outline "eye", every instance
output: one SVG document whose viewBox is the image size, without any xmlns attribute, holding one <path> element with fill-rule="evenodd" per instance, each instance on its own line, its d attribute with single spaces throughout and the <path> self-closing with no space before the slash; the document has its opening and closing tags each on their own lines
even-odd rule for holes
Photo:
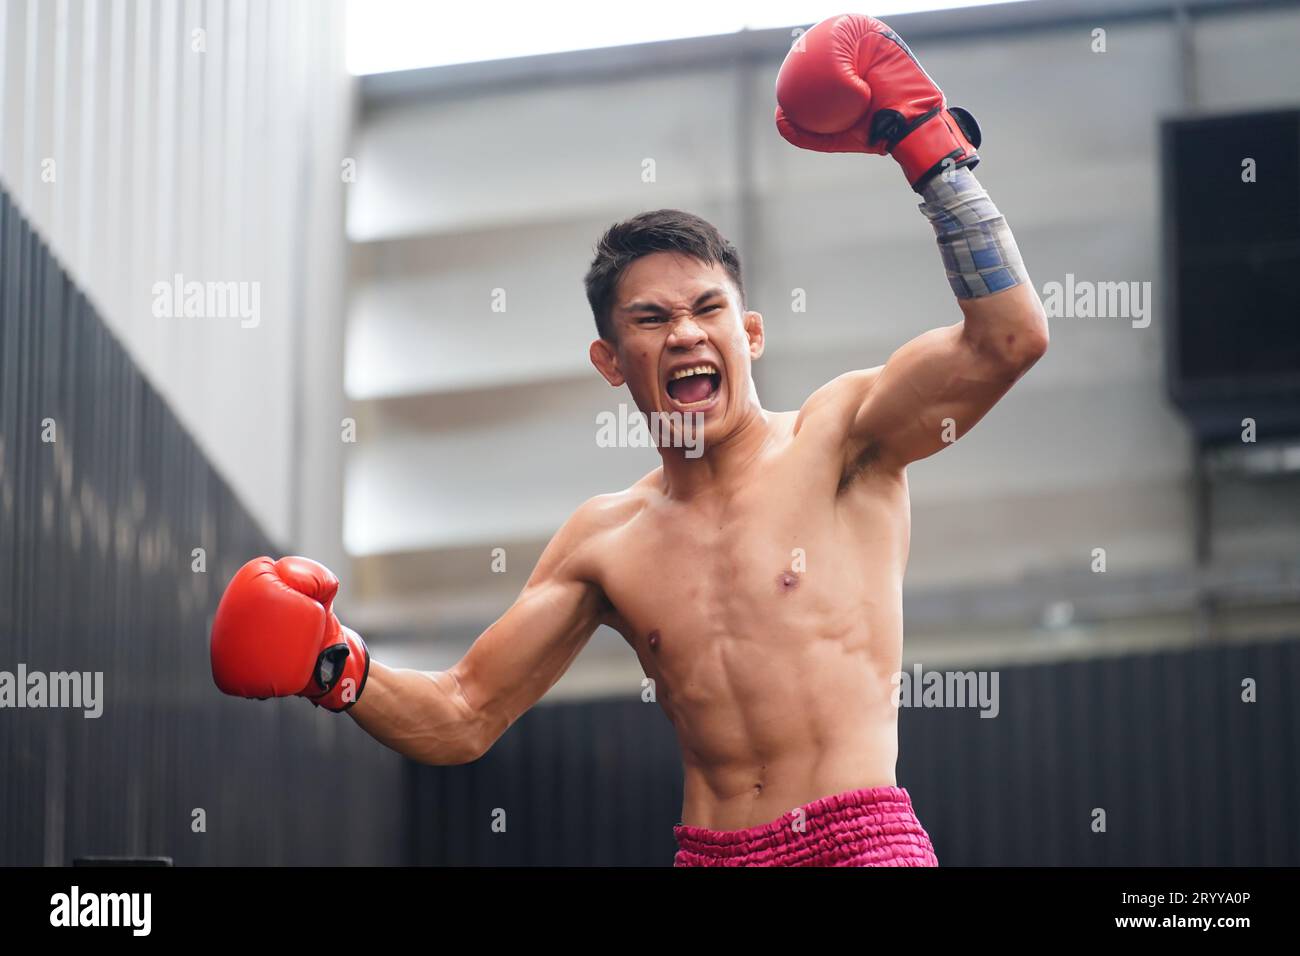
<svg viewBox="0 0 1300 956">
<path fill-rule="evenodd" d="M 719 304 L 713 304 L 703 308 L 701 311 L 705 313 L 721 310 L 723 306 Z"/>
</svg>

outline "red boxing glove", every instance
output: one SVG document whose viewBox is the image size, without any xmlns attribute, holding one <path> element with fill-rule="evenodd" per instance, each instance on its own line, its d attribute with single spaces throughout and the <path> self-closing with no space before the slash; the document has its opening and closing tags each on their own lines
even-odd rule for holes
<svg viewBox="0 0 1300 956">
<path fill-rule="evenodd" d="M 214 682 L 226 694 L 255 698 L 301 695 L 332 711 L 344 711 L 358 700 L 369 672 L 369 654 L 359 635 L 341 625 L 331 609 L 340 582 L 328 568 L 305 557 L 285 557 L 278 561 L 261 556 L 245 564 L 230 582 L 218 606 L 211 634 L 211 662 Z"/>
<path fill-rule="evenodd" d="M 975 167 L 981 135 L 973 116 L 963 108 L 947 108 L 943 94 L 898 35 L 883 22 L 865 15 L 847 14 L 822 20 L 798 39 L 785 58 L 776 82 L 776 124 L 782 136 L 797 147 L 826 152 L 861 152 L 882 155 L 888 153 L 899 162 L 909 183 L 917 192 L 926 181 L 946 168 Z"/>
</svg>

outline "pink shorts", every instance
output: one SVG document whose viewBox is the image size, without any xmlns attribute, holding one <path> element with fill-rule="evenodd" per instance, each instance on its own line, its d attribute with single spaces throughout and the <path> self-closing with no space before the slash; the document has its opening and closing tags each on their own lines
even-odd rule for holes
<svg viewBox="0 0 1300 956">
<path fill-rule="evenodd" d="M 788 866 L 856 867 L 865 866 L 938 866 L 929 836 L 915 816 L 907 790 L 897 787 L 879 787 L 850 791 L 820 799 L 768 823 L 741 830 L 719 831 L 684 825 L 673 827 L 679 848 L 673 866 L 693 867 Z"/>
</svg>

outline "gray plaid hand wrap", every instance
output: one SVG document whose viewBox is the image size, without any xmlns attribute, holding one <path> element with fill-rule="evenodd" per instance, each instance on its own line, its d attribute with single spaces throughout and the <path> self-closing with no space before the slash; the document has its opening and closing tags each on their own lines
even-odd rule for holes
<svg viewBox="0 0 1300 956">
<path fill-rule="evenodd" d="M 991 295 L 1027 281 L 1028 277 L 1013 236 L 1004 218 L 969 169 L 958 168 L 950 171 L 948 181 L 941 175 L 932 177 L 921 190 L 923 201 L 918 207 L 933 225 L 951 288 L 958 298 L 973 298 Z"/>
</svg>

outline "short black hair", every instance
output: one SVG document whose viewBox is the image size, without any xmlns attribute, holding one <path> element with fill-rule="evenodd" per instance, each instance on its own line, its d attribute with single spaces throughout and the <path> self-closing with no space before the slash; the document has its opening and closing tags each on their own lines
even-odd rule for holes
<svg viewBox="0 0 1300 956">
<path fill-rule="evenodd" d="M 613 340 L 611 312 L 617 285 L 626 269 L 638 258 L 657 252 L 676 252 L 709 264 L 721 265 L 737 287 L 743 307 L 744 297 L 741 263 L 736 247 L 709 222 L 695 214 L 673 209 L 660 209 L 642 213 L 610 227 L 596 245 L 595 256 L 585 278 L 586 292 L 599 335 L 606 340 Z"/>
</svg>

